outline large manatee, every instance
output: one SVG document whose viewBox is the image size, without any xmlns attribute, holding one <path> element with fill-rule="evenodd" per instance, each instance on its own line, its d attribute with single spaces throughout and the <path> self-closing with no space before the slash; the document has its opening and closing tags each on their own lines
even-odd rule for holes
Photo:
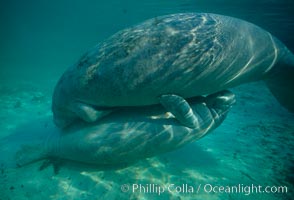
<svg viewBox="0 0 294 200">
<path fill-rule="evenodd" d="M 234 95 L 228 91 L 223 91 L 212 95 L 190 99 L 191 108 L 197 119 L 198 127 L 191 129 L 181 125 L 172 115 L 167 113 L 163 107 L 159 105 L 119 110 L 108 115 L 95 123 L 90 123 L 81 122 L 72 126 L 67 129 L 61 129 L 55 126 L 50 120 L 36 121 L 25 127 L 22 127 L 12 135 L 0 141 L 0 150 L 2 154 L 0 160 L 0 164 L 9 167 L 13 167 L 22 166 L 38 160 L 54 157 L 96 165 L 107 165 L 128 164 L 140 159 L 153 156 L 176 149 L 184 145 L 199 139 L 220 125 L 225 118 L 228 112 L 235 101 Z"/>
<path fill-rule="evenodd" d="M 181 123 L 192 128 L 196 126 L 194 118 L 182 110 L 181 102 L 185 99 L 201 95 L 210 94 L 248 82 L 264 79 L 273 93 L 282 104 L 290 110 L 294 112 L 294 75 L 294 56 L 279 40 L 263 29 L 251 23 L 231 17 L 213 14 L 201 13 L 187 13 L 183 14 L 174 14 L 151 19 L 133 27 L 120 31 L 88 52 L 74 65 L 69 68 L 60 79 L 55 88 L 53 99 L 52 108 L 56 125 L 60 127 L 66 127 L 78 118 L 88 122 L 95 121 L 118 107 L 129 106 L 141 106 L 162 103 L 167 110 L 172 112 Z"/>
</svg>

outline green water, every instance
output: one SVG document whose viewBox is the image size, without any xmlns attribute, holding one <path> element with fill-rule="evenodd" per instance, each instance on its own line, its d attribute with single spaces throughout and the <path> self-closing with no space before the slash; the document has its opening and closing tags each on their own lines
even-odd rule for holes
<svg viewBox="0 0 294 200">
<path fill-rule="evenodd" d="M 177 151 L 140 161 L 131 166 L 123 167 L 96 168 L 62 161 L 48 166 L 41 161 L 18 169 L 10 169 L 0 166 L 0 200 L 13 199 L 87 199 L 91 200 L 98 199 L 267 199 L 293 199 L 294 139 L 294 116 L 277 103 L 263 83 L 253 83 L 233 89 L 237 96 L 237 102 L 223 124 L 208 136 Z M 294 5 L 292 1 L 262 1 L 196 0 L 124 1 L 112 0 L 60 1 L 52 0 L 6 1 L 0 0 L 0 106 L 0 138 L 10 135 L 21 125 L 42 117 L 51 117 L 51 98 L 54 85 L 66 68 L 76 62 L 82 54 L 99 42 L 119 30 L 149 18 L 170 13 L 187 12 L 211 12 L 238 17 L 252 22 L 266 29 L 275 35 L 294 52 L 294 16 L 293 11 Z M 287 186 L 287 192 L 249 193 L 245 191 L 232 193 L 210 192 L 204 190 L 205 185 L 209 190 L 209 186 L 251 186 L 251 184 L 272 187 Z M 141 184 L 141 190 L 135 188 Z M 160 188 L 165 190 L 159 194 Z"/>
</svg>

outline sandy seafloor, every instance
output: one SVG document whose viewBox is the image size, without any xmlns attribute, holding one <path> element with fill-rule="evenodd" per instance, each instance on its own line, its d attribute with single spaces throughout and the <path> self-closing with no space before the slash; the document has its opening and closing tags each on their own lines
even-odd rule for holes
<svg viewBox="0 0 294 200">
<path fill-rule="evenodd" d="M 1 165 L 0 178 L 0 200 L 14 199 L 19 200 L 25 199 L 36 200 L 56 199 L 60 200 L 81 199 L 120 199 L 209 199 L 213 200 L 222 199 L 293 199 L 294 179 L 294 116 L 280 106 L 267 89 L 263 83 L 252 83 L 233 89 L 237 96 L 237 102 L 222 125 L 210 134 L 202 139 L 173 152 L 140 161 L 130 166 L 122 168 L 100 168 L 87 166 L 66 162 L 61 162 L 58 169 L 50 165 L 41 170 L 42 161 L 16 169 L 7 169 Z M 50 107 L 53 83 L 45 87 L 31 83 L 20 83 L 14 85 L 5 83 L 0 84 L 0 130 L 1 138 L 10 134 L 18 127 L 37 118 L 51 115 Z M 207 193 L 202 189 L 205 184 L 228 186 L 238 185 L 287 186 L 288 193 L 262 193 L 246 195 L 242 193 L 235 194 Z M 159 195 L 155 192 L 122 192 L 120 187 L 124 184 L 141 184 L 145 187 L 147 183 L 162 187 L 172 184 L 179 186 L 185 184 L 194 187 L 194 193 L 189 193 L 184 190 L 182 193 L 172 192 L 165 192 Z M 200 191 L 195 192 L 201 183 Z"/>
</svg>

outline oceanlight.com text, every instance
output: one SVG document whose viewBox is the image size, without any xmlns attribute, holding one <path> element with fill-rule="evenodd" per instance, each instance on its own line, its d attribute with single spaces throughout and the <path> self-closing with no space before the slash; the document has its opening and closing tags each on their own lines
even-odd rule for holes
<svg viewBox="0 0 294 200">
<path fill-rule="evenodd" d="M 271 186 L 253 185 L 255 184 L 247 185 L 242 184 L 230 185 L 217 185 L 207 183 L 205 184 L 194 184 L 196 185 L 188 184 L 167 184 L 163 185 L 155 184 L 143 184 L 138 183 L 134 184 L 125 184 L 121 185 L 121 192 L 141 193 L 150 194 L 155 194 L 160 195 L 164 193 L 170 193 L 193 194 L 203 193 L 218 194 L 241 194 L 245 195 L 256 194 L 279 193 L 283 194 L 288 192 L 287 186 Z"/>
</svg>

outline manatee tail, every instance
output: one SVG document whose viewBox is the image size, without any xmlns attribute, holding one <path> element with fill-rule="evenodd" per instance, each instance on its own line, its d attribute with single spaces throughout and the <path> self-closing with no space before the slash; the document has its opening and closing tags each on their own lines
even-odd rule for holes
<svg viewBox="0 0 294 200">
<path fill-rule="evenodd" d="M 266 77 L 265 81 L 268 87 L 272 93 L 274 95 L 281 105 L 288 109 L 290 112 L 294 113 L 294 56 L 288 49 L 287 53 L 276 65 L 269 73 L 267 79 Z"/>
<path fill-rule="evenodd" d="M 0 165 L 4 166 L 7 168 L 15 168 L 23 166 L 37 161 L 41 159 L 44 159 L 44 155 L 42 149 L 43 147 L 41 142 L 37 144 L 36 140 L 31 142 L 32 141 L 29 141 L 25 138 L 21 137 L 21 135 L 12 135 L 2 139 L 0 142 L 0 148 L 1 154 L 3 154 L 0 159 Z"/>
<path fill-rule="evenodd" d="M 7 168 L 16 168 L 47 158 L 48 148 L 48 140 L 52 134 L 57 133 L 57 130 L 51 121 L 51 117 L 49 122 L 46 118 L 46 121 L 38 120 L 30 122 L 15 129 L 13 133 L 4 138 L 0 139 L 0 150 L 1 154 L 0 161 L 0 166 L 4 166 Z"/>
</svg>

